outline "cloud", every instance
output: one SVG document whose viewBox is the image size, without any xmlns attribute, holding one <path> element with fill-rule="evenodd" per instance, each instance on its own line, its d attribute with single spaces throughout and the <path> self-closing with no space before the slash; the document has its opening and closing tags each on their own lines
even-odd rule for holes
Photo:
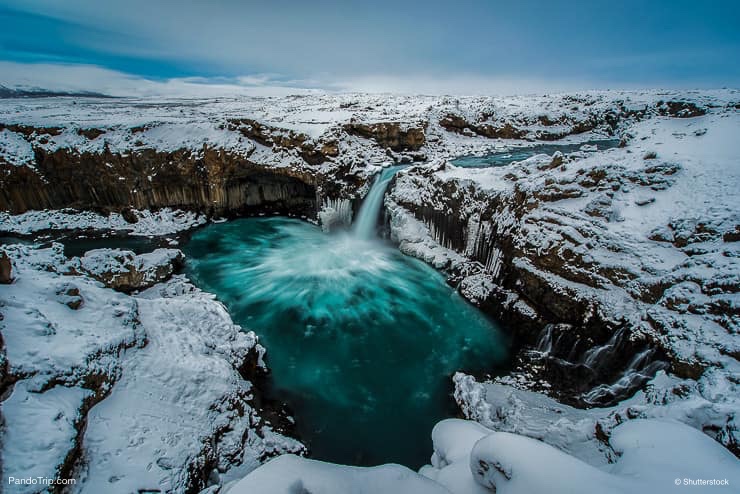
<svg viewBox="0 0 740 494">
<path fill-rule="evenodd" d="M 508 92 L 522 83 L 527 90 L 549 80 L 559 87 L 617 85 L 732 85 L 740 82 L 740 37 L 736 27 L 740 10 L 738 1 L 719 0 L 711 7 L 691 0 L 626 0 L 617 4 L 609 0 L 572 0 L 567 2 L 467 0 L 424 0 L 357 2 L 341 0 L 290 1 L 215 0 L 208 2 L 184 2 L 180 0 L 129 0 L 125 2 L 102 2 L 98 0 L 0 0 L 0 16 L 7 27 L 0 35 L 0 58 L 22 61 L 62 61 L 93 64 L 150 77 L 167 78 L 193 76 L 225 80 L 229 84 L 253 86 L 397 87 L 412 91 L 410 80 L 423 92 L 479 91 L 492 86 Z"/>
<path fill-rule="evenodd" d="M 87 64 L 24 63 L 0 61 L 0 84 L 9 87 L 23 89 L 39 89 L 70 92 L 96 92 L 119 97 L 145 97 L 178 98 L 260 96 L 264 97 L 326 92 L 331 93 L 349 92 L 440 95 L 509 95 L 607 89 L 618 87 L 602 82 L 583 79 L 552 79 L 498 77 L 473 74 L 435 74 L 407 76 L 389 75 L 359 76 L 336 79 L 327 74 L 312 79 L 292 79 L 276 73 L 260 73 L 231 77 L 191 77 L 160 79 L 152 79 Z M 618 89 L 645 89 L 645 85 L 620 83 Z M 656 88 L 677 86 L 667 84 L 650 86 Z"/>
<path fill-rule="evenodd" d="M 334 80 L 328 75 L 323 79 L 291 79 L 275 73 L 262 73 L 231 77 L 192 77 L 155 80 L 91 65 L 5 62 L 0 61 L 0 84 L 10 87 L 24 89 L 41 89 L 74 92 L 87 91 L 122 97 L 172 97 L 176 98 L 199 97 L 278 96 L 322 92 L 355 92 L 438 95 L 444 94 L 465 95 L 501 95 L 591 89 L 599 89 L 598 85 L 580 81 L 561 81 L 529 79 L 511 79 L 479 76 L 474 74 L 460 74 L 453 76 L 435 75 L 407 77 L 390 75 L 382 75 Z"/>
<path fill-rule="evenodd" d="M 175 78 L 164 80 L 153 80 L 92 65 L 5 62 L 0 60 L 0 84 L 13 88 L 26 89 L 43 89 L 56 91 L 77 92 L 83 91 L 96 92 L 119 97 L 166 97 L 173 98 L 206 97 L 271 96 L 280 96 L 315 92 L 316 89 L 285 84 L 270 84 L 270 78 L 258 75 L 230 79 L 216 78 L 212 79 L 200 77 L 190 78 Z"/>
</svg>

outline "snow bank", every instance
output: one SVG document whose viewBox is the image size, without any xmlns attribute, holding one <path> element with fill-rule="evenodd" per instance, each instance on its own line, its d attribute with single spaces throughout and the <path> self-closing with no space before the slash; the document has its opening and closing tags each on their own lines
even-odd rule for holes
<svg viewBox="0 0 740 494">
<path fill-rule="evenodd" d="M 12 215 L 0 211 L 0 232 L 7 232 L 19 234 L 31 234 L 35 232 L 47 230 L 89 229 L 102 230 L 128 231 L 130 235 L 150 236 L 172 234 L 187 230 L 203 224 L 207 221 L 205 217 L 195 213 L 166 208 L 156 211 L 134 211 L 138 219 L 137 223 L 128 223 L 120 213 L 112 213 L 107 216 L 88 211 L 63 210 L 43 211 L 31 211 L 18 215 Z"/>
<path fill-rule="evenodd" d="M 282 494 L 309 493 L 334 494 L 385 494 L 394 492 L 408 494 L 450 494 L 447 489 L 400 465 L 386 465 L 365 468 L 344 466 L 301 458 L 289 454 L 273 459 L 225 491 L 225 494 L 250 494 L 259 493 Z"/>
<path fill-rule="evenodd" d="M 318 492 L 327 494 L 338 493 L 386 493 L 519 494 L 546 492 L 556 494 L 590 494 L 594 492 L 613 494 L 628 494 L 639 492 L 671 493 L 692 482 L 711 481 L 712 492 L 733 492 L 740 483 L 740 463 L 732 454 L 702 433 L 688 426 L 673 421 L 635 420 L 616 427 L 608 444 L 616 453 L 615 462 L 596 467 L 538 440 L 506 432 L 496 432 L 471 421 L 450 419 L 438 422 L 432 433 L 434 449 L 430 465 L 422 467 L 418 475 L 398 465 L 386 465 L 370 468 L 349 467 L 289 456 L 279 457 L 262 466 L 225 491 L 229 494 Z"/>
<path fill-rule="evenodd" d="M 1 432 L 3 479 L 32 475 L 74 477 L 78 480 L 73 492 L 118 493 L 149 491 L 183 492 L 188 489 L 198 489 L 248 473 L 268 457 L 279 453 L 303 451 L 303 445 L 274 431 L 251 405 L 256 391 L 240 370 L 251 362 L 261 366 L 264 352 L 255 335 L 234 325 L 225 307 L 178 275 L 133 297 L 112 290 L 88 277 L 75 274 L 59 243 L 43 250 L 25 245 L 3 246 L 14 264 L 14 283 L 0 286 L 2 350 L 9 367 L 0 377 L 12 392 L 2 404 L 4 426 Z M 104 249 L 94 253 L 95 266 L 112 264 L 117 251 Z M 155 265 L 180 251 L 162 250 L 141 261 Z M 35 492 L 35 486 L 4 485 L 6 492 Z M 65 460 L 78 446 L 80 451 L 76 467 Z"/>
</svg>

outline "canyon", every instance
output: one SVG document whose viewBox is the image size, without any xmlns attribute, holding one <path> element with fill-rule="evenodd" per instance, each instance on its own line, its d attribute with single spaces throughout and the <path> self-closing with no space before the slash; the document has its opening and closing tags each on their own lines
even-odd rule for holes
<svg viewBox="0 0 740 494">
<path fill-rule="evenodd" d="M 19 280 L 1 287 L 3 413 L 9 431 L 28 427 L 18 412 L 28 400 L 64 393 L 71 425 L 61 432 L 71 445 L 48 460 L 60 474 L 88 473 L 81 491 L 107 485 L 97 460 L 117 447 L 100 439 L 95 427 L 125 399 L 117 394 L 135 393 L 146 368 L 170 375 L 174 371 L 147 359 L 158 349 L 166 313 L 182 322 L 181 333 L 191 334 L 186 316 L 174 316 L 172 305 L 186 307 L 213 332 L 195 333 L 202 354 L 177 343 L 188 363 L 215 357 L 228 387 L 211 390 L 191 415 L 213 414 L 216 425 L 186 444 L 184 457 L 158 456 L 154 441 L 144 462 L 158 464 L 149 482 L 176 491 L 218 490 L 275 454 L 304 451 L 268 408 L 259 406 L 260 347 L 256 335 L 233 324 L 225 307 L 177 272 L 178 254 L 161 255 L 154 263 L 106 250 L 69 259 L 53 240 L 61 232 L 163 237 L 173 248 L 207 222 L 275 214 L 311 221 L 333 235 L 353 226 L 378 174 L 393 167 L 374 229 L 408 255 L 418 257 L 446 275 L 448 284 L 474 306 L 501 323 L 513 339 L 513 367 L 504 375 L 455 373 L 451 378 L 460 415 L 492 430 L 535 438 L 593 465 L 607 464 L 618 456 L 609 438 L 622 423 L 667 417 L 695 428 L 738 457 L 738 311 L 740 216 L 738 159 L 732 138 L 740 127 L 737 90 L 710 92 L 602 92 L 507 98 L 477 98 L 328 95 L 274 98 L 157 101 L 60 97 L 0 102 L 0 234 L 9 237 L 2 249 L 12 268 L 0 280 Z M 110 342 L 97 342 L 92 321 L 87 322 L 82 354 L 49 368 L 19 346 L 52 341 L 66 323 L 56 304 L 73 311 L 80 294 L 89 308 L 115 305 L 128 316 L 110 314 Z M 499 165 L 495 156 L 534 148 L 530 156 Z M 53 298 L 55 309 L 33 312 L 31 298 Z M 152 275 L 128 276 L 125 285 L 112 283 L 116 271 L 147 271 Z M 4 468 L 27 453 L 8 450 L 9 439 L 4 439 Z M 144 486 L 125 468 L 119 486 Z M 39 326 L 33 337 L 18 333 L 19 324 Z M 599 148 L 591 143 L 611 139 L 617 147 Z M 543 143 L 568 147 L 538 152 Z M 203 376 L 189 376 L 204 390 Z M 561 430 L 546 426 L 557 416 Z M 16 241 L 51 244 L 39 248 Z M 188 380 L 173 378 L 184 391 Z M 469 166 L 454 165 L 462 157 Z"/>
</svg>

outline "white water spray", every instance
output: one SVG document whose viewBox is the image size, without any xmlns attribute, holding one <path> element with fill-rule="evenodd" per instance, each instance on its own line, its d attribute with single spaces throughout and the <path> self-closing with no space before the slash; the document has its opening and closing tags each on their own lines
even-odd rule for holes
<svg viewBox="0 0 740 494">
<path fill-rule="evenodd" d="M 370 189 L 361 206 L 353 226 L 353 233 L 355 237 L 367 240 L 374 238 L 376 233 L 377 220 L 381 209 L 383 205 L 383 201 L 386 190 L 393 176 L 403 167 L 399 166 L 393 166 L 382 170 Z"/>
</svg>

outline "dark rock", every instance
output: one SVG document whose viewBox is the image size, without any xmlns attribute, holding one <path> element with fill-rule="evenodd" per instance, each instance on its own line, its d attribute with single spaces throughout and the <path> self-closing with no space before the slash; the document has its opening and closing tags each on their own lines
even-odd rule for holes
<svg viewBox="0 0 740 494">
<path fill-rule="evenodd" d="M 528 132 L 515 128 L 511 123 L 507 122 L 498 127 L 490 124 L 476 124 L 470 123 L 460 116 L 452 114 L 448 114 L 440 120 L 440 125 L 448 131 L 464 134 L 466 130 L 475 134 L 491 138 L 514 139 L 521 139 L 525 137 Z"/>
<path fill-rule="evenodd" d="M 94 140 L 101 135 L 105 134 L 107 132 L 105 130 L 94 128 L 89 128 L 85 129 L 81 128 L 77 130 L 78 134 L 85 137 L 90 140 Z"/>
<path fill-rule="evenodd" d="M 143 290 L 168 279 L 184 265 L 184 254 L 178 249 L 157 249 L 151 253 L 136 255 L 132 252 L 115 249 L 97 249 L 89 251 L 77 261 L 79 271 L 103 283 L 108 287 L 121 292 L 128 293 L 138 290 Z"/>
<path fill-rule="evenodd" d="M 565 199 L 581 197 L 583 194 L 583 190 L 579 187 L 573 184 L 567 184 L 551 183 L 548 184 L 540 190 L 535 192 L 534 197 L 543 201 L 553 202 Z"/>
<path fill-rule="evenodd" d="M 2 251 L 0 254 L 0 284 L 8 284 L 12 283 L 13 279 L 12 274 L 12 264 L 10 259 L 6 252 Z"/>
<path fill-rule="evenodd" d="M 307 135 L 289 130 L 269 126 L 251 119 L 243 118 L 229 120 L 229 129 L 238 131 L 244 136 L 265 146 L 281 149 L 295 149 L 306 162 L 311 165 L 318 165 L 326 161 L 327 156 L 336 156 L 338 152 L 337 142 L 325 143 L 318 148 Z"/>
<path fill-rule="evenodd" d="M 134 224 L 138 222 L 139 218 L 135 211 L 131 208 L 125 208 L 121 211 L 121 215 L 125 221 L 131 224 Z"/>
<path fill-rule="evenodd" d="M 61 288 L 56 292 L 59 297 L 59 301 L 63 303 L 73 310 L 77 310 L 83 305 L 84 301 L 81 295 L 80 291 L 78 287 L 72 284 L 67 284 Z"/>
<path fill-rule="evenodd" d="M 655 198 L 653 197 L 649 197 L 651 198 L 638 199 L 634 201 L 636 205 L 640 206 L 644 206 L 655 202 Z"/>
<path fill-rule="evenodd" d="M 418 151 L 426 142 L 424 129 L 422 126 L 414 127 L 409 127 L 397 122 L 385 122 L 370 124 L 351 123 L 344 125 L 343 130 L 349 134 L 375 140 L 382 148 L 390 148 L 393 152 Z"/>
<path fill-rule="evenodd" d="M 38 127 L 20 124 L 4 124 L 0 123 L 0 131 L 7 129 L 7 130 L 21 134 L 27 139 L 40 136 L 58 136 L 65 130 L 61 127 Z"/>
<path fill-rule="evenodd" d="M 543 170 L 547 170 L 555 168 L 562 166 L 564 162 L 564 158 L 563 154 L 559 151 L 558 151 L 553 154 L 552 160 L 548 163 L 537 168 Z"/>
<path fill-rule="evenodd" d="M 325 182 L 321 176 L 289 167 L 261 166 L 242 157 L 222 150 L 208 148 L 197 154 L 185 149 L 170 152 L 143 149 L 124 155 L 107 151 L 100 153 L 77 152 L 69 149 L 61 149 L 51 152 L 37 147 L 35 169 L 0 162 L 0 209 L 16 214 L 32 209 L 36 210 L 74 208 L 78 209 L 120 211 L 127 208 L 150 209 L 169 207 L 202 212 L 213 215 L 240 214 L 265 211 L 280 211 L 312 217 L 316 215 L 317 187 Z"/>
<path fill-rule="evenodd" d="M 690 118 L 705 115 L 706 113 L 706 109 L 697 106 L 695 103 L 682 101 L 672 101 L 664 102 L 660 101 L 656 105 L 659 114 L 679 118 Z"/>
<path fill-rule="evenodd" d="M 740 225 L 735 225 L 735 226 L 734 230 L 728 231 L 724 233 L 722 237 L 724 242 L 735 242 L 740 241 Z"/>
</svg>

